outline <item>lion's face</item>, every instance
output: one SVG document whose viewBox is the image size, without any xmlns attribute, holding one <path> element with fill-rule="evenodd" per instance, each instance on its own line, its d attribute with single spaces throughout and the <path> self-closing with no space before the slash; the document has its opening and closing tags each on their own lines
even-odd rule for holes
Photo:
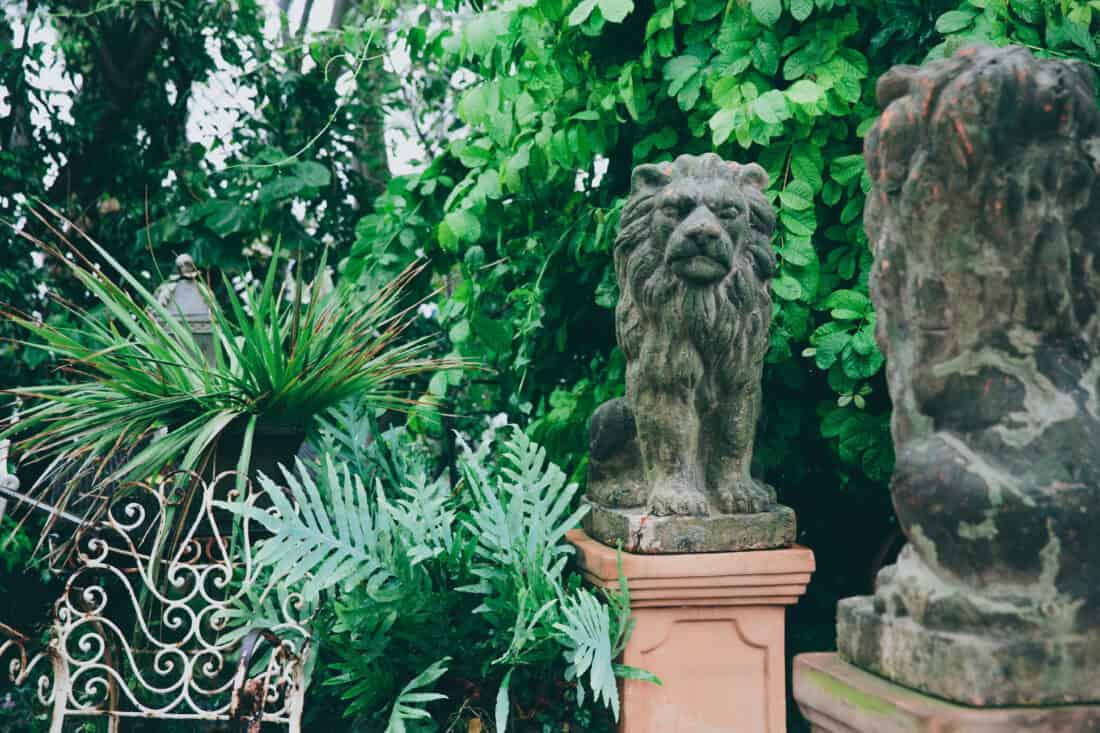
<svg viewBox="0 0 1100 733">
<path fill-rule="evenodd" d="M 646 279 L 655 274 L 668 285 L 673 280 L 695 288 L 717 285 L 737 270 L 748 269 L 761 281 L 768 279 L 774 270 L 774 256 L 769 243 L 774 224 L 774 213 L 763 191 L 767 185 L 767 175 L 758 165 L 724 161 L 713 153 L 700 156 L 681 156 L 674 163 L 638 166 L 632 180 L 632 194 L 624 209 L 621 232 L 616 244 L 617 260 L 639 259 L 640 273 Z"/>
<path fill-rule="evenodd" d="M 730 182 L 709 182 L 689 177 L 670 183 L 658 194 L 652 218 L 654 246 L 662 249 L 665 267 L 691 285 L 699 286 L 710 285 L 724 278 L 730 271 L 738 243 L 746 239 L 749 228 L 749 208 Z"/>
<path fill-rule="evenodd" d="M 700 156 L 681 156 L 671 163 L 638 166 L 633 173 L 631 195 L 624 207 L 615 250 L 616 269 L 622 295 L 617 309 L 620 343 L 629 356 L 645 322 L 660 321 L 669 333 L 687 333 L 698 348 L 714 352 L 733 347 L 733 336 L 746 314 L 757 314 L 760 323 L 750 329 L 752 342 L 765 337 L 771 309 L 767 283 L 776 268 L 770 241 L 776 219 L 765 191 L 768 176 L 758 165 L 727 162 L 712 153 Z"/>
</svg>

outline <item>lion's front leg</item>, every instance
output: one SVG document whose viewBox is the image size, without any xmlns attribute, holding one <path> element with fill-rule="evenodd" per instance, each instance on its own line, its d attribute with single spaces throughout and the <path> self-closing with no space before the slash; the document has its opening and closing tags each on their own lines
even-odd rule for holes
<svg viewBox="0 0 1100 733">
<path fill-rule="evenodd" d="M 708 486 L 711 487 L 715 506 L 724 513 L 756 513 L 765 511 L 776 503 L 776 496 L 773 488 L 751 476 L 750 469 L 757 419 L 760 407 L 759 380 L 750 380 L 723 395 L 724 399 L 716 400 L 704 414 L 702 437 Z"/>
<path fill-rule="evenodd" d="M 634 408 L 638 442 L 647 480 L 651 488 L 646 505 L 647 512 L 654 515 L 706 515 L 710 511 L 704 491 L 699 461 L 699 437 L 700 419 L 688 390 L 647 378 L 653 375 L 636 375 L 634 379 L 628 379 L 628 392 Z"/>
</svg>

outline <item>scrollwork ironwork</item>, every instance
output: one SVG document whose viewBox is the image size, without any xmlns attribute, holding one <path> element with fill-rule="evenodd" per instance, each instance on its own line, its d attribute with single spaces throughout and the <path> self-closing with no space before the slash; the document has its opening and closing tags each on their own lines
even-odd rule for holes
<svg viewBox="0 0 1100 733">
<path fill-rule="evenodd" d="M 251 550 L 256 531 L 251 522 L 215 509 L 216 487 L 232 486 L 237 476 L 229 471 L 206 483 L 197 475 L 188 476 L 202 493 L 196 509 L 190 512 L 173 499 L 174 476 L 153 484 L 130 485 L 97 525 L 80 528 L 75 545 L 75 567 L 54 607 L 49 644 L 36 654 L 29 654 L 30 639 L 0 624 L 0 661 L 15 684 L 27 684 L 37 666 L 49 663 L 36 680 L 40 701 L 52 707 L 51 733 L 60 733 L 67 718 L 93 716 L 108 717 L 113 732 L 122 717 L 204 720 L 241 720 L 253 727 L 261 722 L 287 724 L 292 733 L 300 730 L 305 663 L 310 650 L 309 619 L 299 600 L 290 595 L 276 600 L 261 629 L 229 624 L 251 605 L 251 591 L 262 586 Z M 246 482 L 246 502 L 264 504 L 263 491 Z M 171 534 L 182 524 L 187 529 L 179 537 Z"/>
</svg>

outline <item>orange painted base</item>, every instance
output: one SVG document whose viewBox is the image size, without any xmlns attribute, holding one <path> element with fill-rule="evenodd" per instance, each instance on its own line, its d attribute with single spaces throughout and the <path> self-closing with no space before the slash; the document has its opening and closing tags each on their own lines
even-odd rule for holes
<svg viewBox="0 0 1100 733">
<path fill-rule="evenodd" d="M 797 546 L 775 550 L 677 555 L 622 555 L 622 569 L 630 590 L 635 628 L 623 655 L 623 663 L 648 670 L 661 678 L 662 686 L 629 679 L 623 685 L 621 733 L 785 733 L 786 727 L 784 640 L 785 605 L 793 605 L 804 592 L 814 567 L 813 552 Z M 618 587 L 617 551 L 593 540 L 580 530 L 569 533 L 587 578 L 596 585 L 611 588 Z"/>
</svg>

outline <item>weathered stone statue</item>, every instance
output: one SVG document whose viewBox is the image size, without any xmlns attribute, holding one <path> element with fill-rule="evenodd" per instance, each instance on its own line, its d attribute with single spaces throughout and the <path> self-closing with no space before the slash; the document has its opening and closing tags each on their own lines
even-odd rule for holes
<svg viewBox="0 0 1100 733">
<path fill-rule="evenodd" d="M 875 186 L 867 201 L 864 223 L 876 255 L 871 287 L 894 409 L 893 430 L 897 460 L 891 488 L 897 515 L 909 541 L 895 565 L 881 571 L 875 595 L 840 602 L 837 637 L 842 656 L 859 666 L 930 694 L 974 705 L 1029 705 L 1100 701 L 1100 212 L 1100 125 L 1091 70 L 1083 64 L 1035 58 L 1023 48 L 966 48 L 950 60 L 891 70 L 877 85 L 883 113 L 866 142 L 866 161 Z"/>
<path fill-rule="evenodd" d="M 757 164 L 740 165 L 709 154 L 697 157 L 685 155 L 668 164 L 638 166 L 633 175 L 631 195 L 623 210 L 614 256 L 621 296 L 616 311 L 617 337 L 627 359 L 626 397 L 603 404 L 592 417 L 589 498 L 593 505 L 586 528 L 593 537 L 633 552 L 690 552 L 779 547 L 794 541 L 794 512 L 775 503 L 775 490 L 749 475 L 760 398 L 760 379 L 772 310 L 768 284 L 776 265 L 770 241 L 776 218 L 766 195 L 767 175 Z"/>
</svg>

